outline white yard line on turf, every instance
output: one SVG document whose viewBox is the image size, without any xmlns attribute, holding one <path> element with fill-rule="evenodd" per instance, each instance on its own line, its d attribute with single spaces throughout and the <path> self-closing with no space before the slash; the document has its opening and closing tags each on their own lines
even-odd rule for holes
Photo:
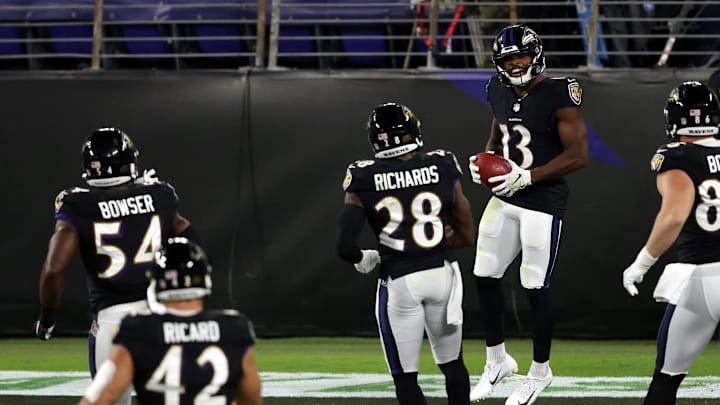
<svg viewBox="0 0 720 405">
<path fill-rule="evenodd" d="M 392 379 L 384 374 L 286 373 L 264 372 L 260 374 L 263 381 L 263 397 L 343 397 L 392 398 L 394 394 Z M 45 396 L 80 396 L 90 381 L 86 372 L 48 372 L 0 371 L 0 395 Z M 543 393 L 543 397 L 611 397 L 620 398 L 643 397 L 649 383 L 649 377 L 570 377 L 556 376 L 551 386 Z M 683 382 L 679 392 L 680 398 L 720 398 L 720 377 L 688 377 Z M 421 375 L 418 380 L 427 397 L 445 397 L 444 381 L 441 375 Z M 503 381 L 493 393 L 492 397 L 507 397 L 521 382 L 522 376 L 512 376 Z M 471 386 L 476 383 L 477 375 L 471 378 Z"/>
</svg>

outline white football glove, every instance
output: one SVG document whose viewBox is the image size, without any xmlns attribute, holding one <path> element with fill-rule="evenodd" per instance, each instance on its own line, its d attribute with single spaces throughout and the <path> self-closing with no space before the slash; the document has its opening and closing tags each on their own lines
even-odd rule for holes
<svg viewBox="0 0 720 405">
<path fill-rule="evenodd" d="M 362 254 L 362 258 L 360 262 L 353 264 L 356 270 L 361 273 L 366 274 L 372 271 L 381 261 L 379 253 L 377 250 L 361 250 Z"/>
<path fill-rule="evenodd" d="M 476 154 L 469 157 L 469 169 L 472 179 L 473 182 L 479 184 L 483 185 L 482 180 L 479 171 L 479 167 L 474 163 L 477 158 Z"/>
<path fill-rule="evenodd" d="M 505 159 L 511 167 L 511 171 L 509 173 L 502 175 L 493 177 L 487 180 L 491 183 L 502 182 L 490 190 L 494 193 L 501 196 L 510 197 L 516 192 L 532 184 L 530 170 L 520 168 L 515 162 L 509 159 Z"/>
<path fill-rule="evenodd" d="M 138 178 L 134 181 L 139 184 L 152 184 L 159 183 L 160 181 L 157 176 L 155 169 L 145 169 L 141 177 Z"/>
<path fill-rule="evenodd" d="M 643 247 L 632 264 L 623 272 L 623 285 L 630 296 L 635 296 L 638 294 L 638 290 L 635 284 L 640 284 L 643 280 L 644 276 L 650 268 L 656 262 L 658 258 L 651 256 L 648 252 L 645 247 Z"/>
</svg>

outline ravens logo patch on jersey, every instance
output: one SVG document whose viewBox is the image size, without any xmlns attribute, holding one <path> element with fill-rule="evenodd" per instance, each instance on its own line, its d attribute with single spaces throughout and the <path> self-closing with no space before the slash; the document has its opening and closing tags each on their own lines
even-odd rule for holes
<svg viewBox="0 0 720 405">
<path fill-rule="evenodd" d="M 568 83 L 568 91 L 570 99 L 578 106 L 582 103 L 582 88 L 577 81 L 572 81 Z"/>
<path fill-rule="evenodd" d="M 660 170 L 662 164 L 665 158 L 665 156 L 661 154 L 657 153 L 653 157 L 650 162 L 651 170 L 656 172 Z"/>
<path fill-rule="evenodd" d="M 350 170 L 349 167 L 346 171 L 346 175 L 342 186 L 345 192 L 350 185 L 352 181 L 352 175 Z"/>
</svg>

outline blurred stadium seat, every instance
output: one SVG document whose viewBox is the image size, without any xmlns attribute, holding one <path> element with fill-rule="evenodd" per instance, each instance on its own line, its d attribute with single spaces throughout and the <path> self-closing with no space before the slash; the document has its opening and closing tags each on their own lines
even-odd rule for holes
<svg viewBox="0 0 720 405">
<path fill-rule="evenodd" d="M 265 38 L 255 38 L 259 2 L 255 0 L 111 0 L 104 3 L 101 55 L 102 68 L 111 69 L 116 67 L 221 68 L 249 65 L 257 55 L 267 58 L 254 64 L 307 68 L 416 68 L 431 65 L 425 41 L 430 31 L 437 32 L 434 65 L 441 68 L 488 68 L 492 37 L 503 26 L 511 22 L 511 8 L 502 2 L 487 2 L 438 0 L 438 14 L 432 14 L 431 1 L 385 0 L 377 3 L 358 0 L 283 0 L 277 8 L 268 0 L 265 9 Z M 702 0 L 675 2 L 644 1 L 635 5 L 641 12 L 612 14 L 610 6 L 621 6 L 610 0 L 547 1 L 517 0 L 516 19 L 535 28 L 544 40 L 549 65 L 561 68 L 586 66 L 589 37 L 599 34 L 601 39 L 612 39 L 612 46 L 598 48 L 591 66 L 614 67 L 613 59 L 624 59 L 623 66 L 642 67 L 658 61 L 669 35 L 669 26 L 680 27 L 676 33 L 677 42 L 668 61 L 669 66 L 714 66 L 720 63 L 720 32 L 717 28 L 718 5 Z M 31 69 L 47 67 L 78 68 L 92 51 L 92 24 L 95 3 L 90 0 L 0 0 L 0 69 L 13 60 L 22 60 Z M 455 26 L 449 48 L 443 43 L 450 26 Z M 681 9 L 689 9 L 688 18 L 681 18 Z M 54 63 L 64 58 L 68 65 Z M 600 15 L 591 14 L 597 8 Z M 256 49 L 259 42 L 264 49 Z"/>
<path fill-rule="evenodd" d="M 194 31 L 199 48 L 202 52 L 213 54 L 221 54 L 226 53 L 236 54 L 244 51 L 243 40 L 241 39 L 242 33 L 239 26 L 227 25 L 195 25 Z M 217 39 L 212 37 L 219 37 Z"/>
<path fill-rule="evenodd" d="M 21 31 L 19 27 L 9 26 L 0 26 L 0 55 L 8 55 L 23 54 L 25 53 L 23 44 L 20 42 L 21 36 Z"/>
<path fill-rule="evenodd" d="M 382 55 L 388 54 L 389 48 L 386 38 L 389 34 L 389 27 L 385 26 L 373 26 L 362 25 L 358 26 L 341 26 L 340 33 L 342 37 L 343 51 L 346 53 L 345 58 L 351 65 L 362 67 L 392 67 L 389 62 L 390 58 Z"/>
<path fill-rule="evenodd" d="M 172 49 L 172 42 L 163 27 L 154 24 L 140 25 L 122 25 L 121 30 L 125 39 L 124 44 L 129 54 L 151 54 L 159 55 L 171 53 Z"/>
<path fill-rule="evenodd" d="M 79 56 L 90 57 L 92 52 L 92 37 L 93 33 L 92 22 L 88 22 L 88 25 L 50 25 L 46 27 L 50 46 L 55 53 L 64 54 L 75 54 Z"/>
<path fill-rule="evenodd" d="M 280 27 L 277 52 L 278 56 L 278 62 L 281 66 L 288 67 L 319 68 L 325 67 L 321 56 L 317 55 L 319 49 L 316 29 L 316 25 L 308 25 L 304 26 L 294 25 L 292 26 Z M 308 54 L 306 55 L 297 55 L 299 54 Z"/>
</svg>

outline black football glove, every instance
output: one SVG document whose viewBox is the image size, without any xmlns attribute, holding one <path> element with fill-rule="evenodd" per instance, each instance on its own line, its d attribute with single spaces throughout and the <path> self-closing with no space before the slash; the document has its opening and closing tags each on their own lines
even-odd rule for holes
<svg viewBox="0 0 720 405">
<path fill-rule="evenodd" d="M 35 323 L 34 328 L 34 332 L 36 336 L 40 339 L 45 341 L 50 339 L 55 325 L 55 309 L 41 306 L 41 312 L 39 318 Z"/>
<path fill-rule="evenodd" d="M 37 337 L 42 340 L 48 340 L 52 337 L 52 333 L 54 329 L 55 325 L 53 324 L 47 327 L 39 320 L 35 322 L 34 332 Z"/>
</svg>

